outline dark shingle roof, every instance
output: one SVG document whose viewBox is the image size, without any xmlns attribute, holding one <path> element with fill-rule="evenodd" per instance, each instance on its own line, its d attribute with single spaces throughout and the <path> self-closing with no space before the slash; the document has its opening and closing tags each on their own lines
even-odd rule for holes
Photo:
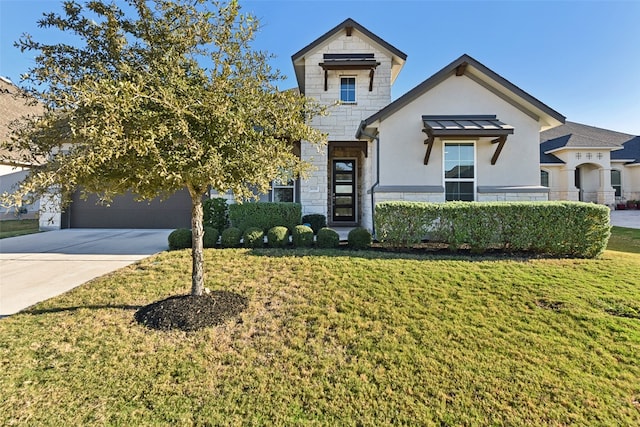
<svg viewBox="0 0 640 427">
<path fill-rule="evenodd" d="M 630 163 L 640 164 L 640 136 L 636 136 L 623 144 L 623 150 L 616 151 L 611 153 L 611 159 L 618 160 L 629 160 L 634 159 Z"/>
<path fill-rule="evenodd" d="M 627 134 L 573 122 L 567 121 L 563 125 L 541 132 L 541 142 L 562 136 L 571 135 L 574 137 L 566 142 L 571 146 L 580 147 L 584 146 L 610 148 L 608 147 L 620 146 L 635 136 Z M 596 146 L 588 144 L 598 144 Z"/>
<path fill-rule="evenodd" d="M 560 126 L 541 132 L 540 136 L 541 146 L 541 163 L 559 163 L 548 156 L 551 156 L 559 161 L 556 157 L 545 153 L 565 147 L 570 148 L 597 148 L 612 149 L 611 154 L 611 159 L 629 160 L 633 159 L 633 163 L 640 163 L 640 137 L 628 134 L 595 127 L 578 123 L 568 121 Z"/>
<path fill-rule="evenodd" d="M 565 162 L 561 160 L 553 154 L 546 154 L 547 151 L 551 151 L 561 147 L 565 145 L 569 137 L 568 135 L 564 135 L 544 142 L 540 144 L 540 164 L 564 164 Z"/>
</svg>

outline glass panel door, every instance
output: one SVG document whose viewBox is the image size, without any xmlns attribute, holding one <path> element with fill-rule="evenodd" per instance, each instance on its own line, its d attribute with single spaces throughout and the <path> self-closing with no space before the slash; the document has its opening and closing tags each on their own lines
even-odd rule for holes
<svg viewBox="0 0 640 427">
<path fill-rule="evenodd" d="M 354 222 L 356 218 L 356 164 L 355 160 L 333 160 L 332 177 L 332 220 L 337 222 L 342 221 Z"/>
</svg>

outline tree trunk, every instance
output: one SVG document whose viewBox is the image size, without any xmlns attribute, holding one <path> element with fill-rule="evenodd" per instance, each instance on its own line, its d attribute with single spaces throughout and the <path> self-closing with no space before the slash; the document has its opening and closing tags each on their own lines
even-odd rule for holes
<svg viewBox="0 0 640 427">
<path fill-rule="evenodd" d="M 200 296 L 204 293 L 204 270 L 203 247 L 203 210 L 202 195 L 190 186 L 188 186 L 192 201 L 192 216 L 191 220 L 192 230 L 192 282 L 191 295 Z"/>
</svg>

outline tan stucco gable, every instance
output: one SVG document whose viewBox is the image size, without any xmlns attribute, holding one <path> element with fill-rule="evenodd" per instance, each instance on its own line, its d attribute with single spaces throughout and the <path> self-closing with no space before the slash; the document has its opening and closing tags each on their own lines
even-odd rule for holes
<svg viewBox="0 0 640 427">
<path fill-rule="evenodd" d="M 470 56 L 465 54 L 446 66 L 398 99 L 362 122 L 356 134 L 356 138 L 361 138 L 375 133 L 380 121 L 394 114 L 452 76 L 469 78 L 487 90 L 505 101 L 539 123 L 541 131 L 561 125 L 565 122 L 565 117 L 559 113 L 488 68 Z"/>
</svg>

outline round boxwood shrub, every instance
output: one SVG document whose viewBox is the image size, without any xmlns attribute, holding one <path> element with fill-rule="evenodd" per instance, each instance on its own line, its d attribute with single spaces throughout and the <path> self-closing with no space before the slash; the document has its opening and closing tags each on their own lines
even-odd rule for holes
<svg viewBox="0 0 640 427">
<path fill-rule="evenodd" d="M 366 229 L 362 227 L 357 227 L 350 231 L 348 235 L 348 243 L 350 248 L 358 250 L 362 249 L 366 249 L 370 247 L 372 243 L 372 236 L 370 232 Z"/>
<path fill-rule="evenodd" d="M 262 229 L 255 227 L 250 227 L 245 230 L 243 237 L 243 241 L 244 247 L 251 248 L 260 248 L 264 246 L 264 232 Z"/>
<path fill-rule="evenodd" d="M 281 226 L 275 226 L 270 229 L 267 234 L 267 238 L 268 246 L 281 248 L 286 246 L 289 242 L 289 231 L 287 227 Z"/>
<path fill-rule="evenodd" d="M 226 229 L 222 232 L 221 239 L 221 246 L 224 248 L 235 248 L 240 246 L 240 242 L 242 237 L 242 233 L 241 230 L 235 227 L 231 227 Z"/>
<path fill-rule="evenodd" d="M 206 227 L 205 225 L 204 229 L 203 244 L 204 248 L 214 248 L 217 243 L 219 237 L 219 233 L 217 229 L 212 227 Z"/>
<path fill-rule="evenodd" d="M 315 234 L 317 235 L 320 229 L 325 228 L 327 225 L 326 220 L 326 216 L 322 214 L 307 214 L 302 217 L 302 224 L 309 224 Z"/>
<path fill-rule="evenodd" d="M 333 229 L 324 227 L 318 231 L 317 236 L 316 243 L 319 248 L 336 248 L 339 246 L 340 240 L 339 234 Z"/>
<path fill-rule="evenodd" d="M 184 228 L 180 228 L 171 232 L 168 237 L 168 241 L 169 249 L 174 250 L 190 248 L 192 247 L 192 233 L 190 229 Z"/>
<path fill-rule="evenodd" d="M 295 247 L 312 247 L 313 243 L 314 236 L 313 231 L 310 227 L 303 225 L 297 225 L 294 229 L 292 235 L 292 242 Z"/>
</svg>

